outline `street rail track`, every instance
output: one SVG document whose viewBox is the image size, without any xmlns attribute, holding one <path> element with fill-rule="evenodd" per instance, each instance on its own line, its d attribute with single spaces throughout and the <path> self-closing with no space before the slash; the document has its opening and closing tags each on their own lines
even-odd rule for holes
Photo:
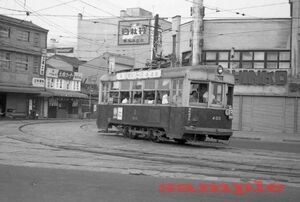
<svg viewBox="0 0 300 202">
<path fill-rule="evenodd" d="M 93 144 L 87 145 L 74 142 L 62 141 L 53 143 L 53 138 L 46 137 L 30 132 L 26 132 L 26 127 L 35 124 L 54 124 L 54 122 L 37 122 L 23 124 L 17 129 L 24 135 L 18 136 L 8 137 L 12 139 L 32 144 L 37 144 L 58 149 L 75 151 L 89 153 L 95 155 L 105 155 L 133 159 L 139 160 L 153 164 L 161 164 L 166 165 L 171 169 L 151 168 L 156 171 L 163 172 L 177 173 L 176 169 L 172 171 L 172 166 L 176 166 L 185 167 L 185 174 L 213 176 L 211 177 L 222 177 L 239 178 L 245 180 L 251 180 L 256 179 L 290 183 L 300 186 L 300 158 L 295 155 L 291 156 L 279 153 L 272 154 L 259 150 L 244 149 L 236 148 L 226 145 L 226 147 L 222 146 L 209 146 L 204 149 L 210 149 L 209 156 L 194 155 L 190 153 L 180 154 L 172 152 L 166 153 L 160 149 L 162 145 L 153 143 L 153 145 L 159 145 L 158 150 L 152 151 L 147 150 L 141 151 L 136 148 L 110 148 L 107 146 L 101 146 Z M 203 149 L 203 145 L 189 145 L 161 144 L 171 150 L 177 150 L 179 147 L 181 151 L 193 149 L 197 147 Z M 86 133 L 94 134 L 95 132 L 89 129 L 90 123 L 79 124 L 79 128 Z M 112 132 L 108 134 L 99 134 L 109 137 L 119 136 Z M 223 156 L 225 153 L 231 157 Z"/>
</svg>

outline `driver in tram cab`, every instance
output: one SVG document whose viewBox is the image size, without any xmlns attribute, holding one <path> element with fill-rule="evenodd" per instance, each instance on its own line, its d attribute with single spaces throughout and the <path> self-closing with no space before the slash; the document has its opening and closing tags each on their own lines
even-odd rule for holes
<svg viewBox="0 0 300 202">
<path fill-rule="evenodd" d="M 199 102 L 202 103 L 207 103 L 208 101 L 208 95 L 207 86 L 201 85 L 203 86 L 200 86 L 199 92 L 200 90 Z"/>
<path fill-rule="evenodd" d="M 193 92 L 190 94 L 190 102 L 198 102 L 198 95 L 197 91 L 193 90 L 195 91 L 191 91 Z"/>
</svg>

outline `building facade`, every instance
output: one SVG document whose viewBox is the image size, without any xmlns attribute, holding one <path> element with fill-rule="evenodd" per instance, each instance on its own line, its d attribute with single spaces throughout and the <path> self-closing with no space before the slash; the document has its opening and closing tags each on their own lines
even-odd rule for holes
<svg viewBox="0 0 300 202">
<path fill-rule="evenodd" d="M 78 71 L 83 75 L 81 92 L 88 95 L 88 100 L 84 100 L 82 103 L 82 112 L 88 116 L 94 118 L 97 116 L 97 108 L 99 92 L 99 85 L 101 76 L 105 75 L 109 72 L 128 71 L 133 70 L 135 62 L 134 58 L 117 54 L 107 52 L 103 54 L 103 55 L 81 64 Z"/>
<path fill-rule="evenodd" d="M 230 70 L 235 75 L 235 80 L 234 117 L 233 127 L 237 130 L 252 131 L 261 131 L 273 133 L 300 134 L 300 99 L 299 76 L 300 67 L 299 60 L 300 56 L 299 49 L 299 1 L 291 1 L 291 18 L 248 19 L 228 19 L 204 20 L 203 34 L 204 34 L 202 43 L 203 51 L 201 58 L 203 64 L 218 64 Z M 175 27 L 178 31 L 171 30 L 164 32 L 163 38 L 168 38 L 168 41 L 163 41 L 163 47 L 167 52 L 175 54 L 182 65 L 191 65 L 192 38 L 193 22 L 188 22 Z M 171 43 L 175 36 L 180 39 Z"/>
<path fill-rule="evenodd" d="M 46 89 L 49 94 L 47 101 L 47 105 L 45 107 L 46 114 L 48 118 L 83 118 L 82 107 L 82 103 L 89 97 L 85 94 L 81 93 L 82 77 L 82 73 L 78 73 L 78 69 L 80 62 L 77 58 L 60 55 L 54 55 L 47 59 L 46 64 Z"/>
<path fill-rule="evenodd" d="M 109 18 L 91 19 L 84 19 L 81 13 L 78 16 L 78 38 L 77 57 L 81 60 L 88 61 L 103 55 L 106 52 L 127 56 L 135 58 L 135 68 L 140 68 L 145 66 L 146 61 L 152 59 L 153 49 L 153 43 L 154 19 L 151 12 L 145 10 L 140 8 L 129 8 L 121 11 L 119 16 Z M 163 30 L 171 28 L 171 23 L 161 19 L 159 22 L 160 28 L 158 31 L 160 37 Z"/>
<path fill-rule="evenodd" d="M 43 108 L 46 94 L 44 87 L 45 82 L 44 77 L 45 69 L 45 51 L 47 44 L 47 36 L 48 30 L 26 21 L 0 15 L 0 107 L 1 117 L 8 117 L 12 118 L 19 117 L 27 117 L 34 114 L 43 118 L 44 114 Z"/>
</svg>

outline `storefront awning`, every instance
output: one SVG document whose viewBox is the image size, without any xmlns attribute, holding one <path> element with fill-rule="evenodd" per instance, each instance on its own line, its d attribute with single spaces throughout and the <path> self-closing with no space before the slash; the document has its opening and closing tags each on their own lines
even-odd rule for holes
<svg viewBox="0 0 300 202">
<path fill-rule="evenodd" d="M 18 93 L 24 93 L 35 94 L 39 94 L 45 89 L 41 88 L 29 87 L 24 87 L 8 86 L 0 86 L 0 92 Z"/>
<path fill-rule="evenodd" d="M 78 92 L 71 91 L 61 90 L 50 90 L 46 89 L 48 90 L 46 91 L 51 93 L 53 97 L 64 97 L 79 98 L 88 98 L 88 95 Z"/>
</svg>

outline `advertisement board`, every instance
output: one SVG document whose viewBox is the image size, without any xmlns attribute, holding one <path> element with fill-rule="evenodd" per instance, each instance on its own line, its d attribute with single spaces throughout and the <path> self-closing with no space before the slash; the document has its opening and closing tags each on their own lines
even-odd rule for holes
<svg viewBox="0 0 300 202">
<path fill-rule="evenodd" d="M 118 45 L 142 45 L 149 44 L 150 42 L 150 20 L 133 20 L 129 21 L 119 21 L 118 32 Z"/>
</svg>

